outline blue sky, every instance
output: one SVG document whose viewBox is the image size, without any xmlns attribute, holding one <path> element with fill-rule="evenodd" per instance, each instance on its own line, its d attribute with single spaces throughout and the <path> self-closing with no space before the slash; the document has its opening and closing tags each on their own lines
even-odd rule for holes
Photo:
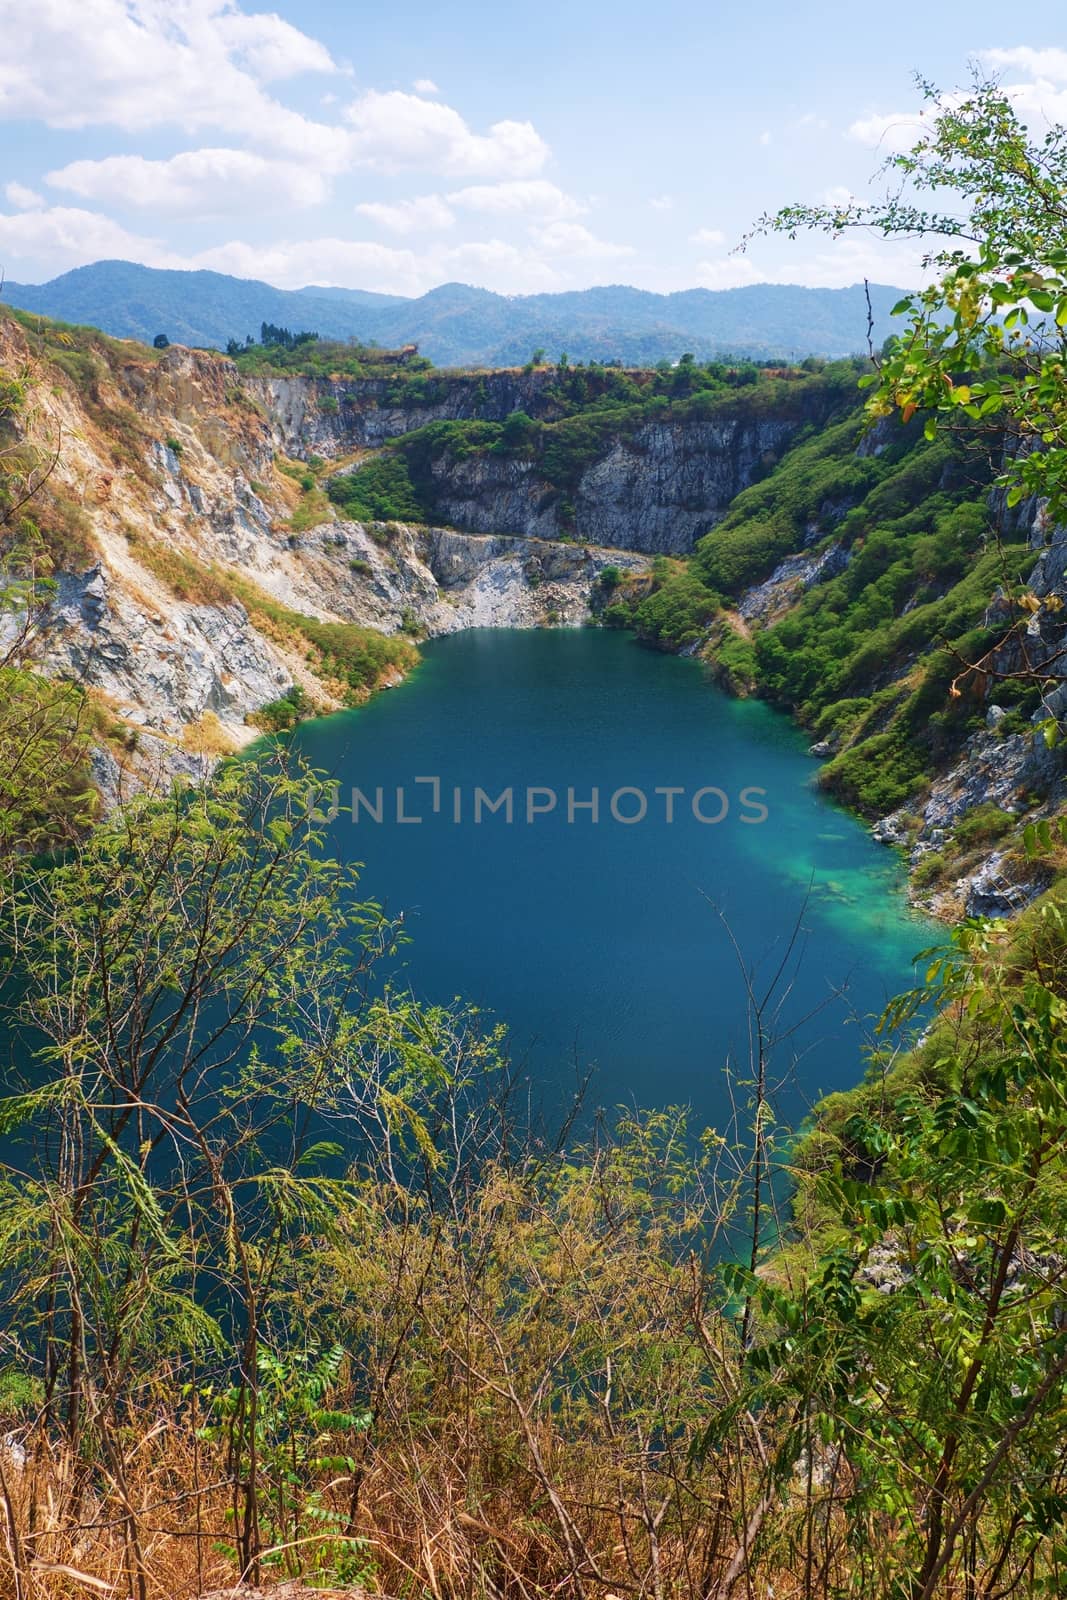
<svg viewBox="0 0 1067 1600">
<path fill-rule="evenodd" d="M 837 285 L 863 278 L 910 284 L 920 273 L 918 252 L 867 238 L 758 241 L 741 257 L 732 250 L 756 214 L 792 200 L 867 193 L 883 155 L 909 139 L 916 71 L 950 89 L 966 82 L 972 61 L 996 72 L 1033 124 L 1067 120 L 1067 19 L 1061 2 L 1012 10 L 983 0 L 906 0 L 873 11 L 842 1 L 548 0 L 535 6 L 470 0 L 344 6 L 283 0 L 277 10 L 206 0 L 0 0 L 0 263 L 10 279 L 36 282 L 99 257 L 123 257 L 161 266 L 208 267 L 293 287 L 316 281 L 411 295 L 456 278 L 510 294 L 621 281 L 657 291 L 768 280 Z"/>
</svg>

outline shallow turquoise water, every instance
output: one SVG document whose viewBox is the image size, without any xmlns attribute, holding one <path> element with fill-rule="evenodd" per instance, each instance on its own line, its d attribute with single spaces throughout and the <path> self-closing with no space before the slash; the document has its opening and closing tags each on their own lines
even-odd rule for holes
<svg viewBox="0 0 1067 1600">
<path fill-rule="evenodd" d="M 711 686 L 698 663 L 646 651 L 623 635 L 592 630 L 483 630 L 458 634 L 426 645 L 423 665 L 404 684 L 360 710 L 302 725 L 294 739 L 303 756 L 338 779 L 345 805 L 355 785 L 383 815 L 380 824 L 361 805 L 358 824 L 343 813 L 333 825 L 337 850 L 364 865 L 362 889 L 403 915 L 412 940 L 395 975 L 426 1000 L 470 999 L 509 1024 L 512 1050 L 552 1108 L 564 1103 L 577 1070 L 595 1069 L 588 1105 L 690 1103 L 700 1122 L 724 1127 L 730 1114 L 724 1064 L 745 1075 L 748 1059 L 745 993 L 735 953 L 717 907 L 762 990 L 771 979 L 800 923 L 776 1010 L 776 1031 L 794 1030 L 773 1055 L 773 1073 L 783 1078 L 782 1112 L 795 1123 L 816 1095 L 857 1081 L 873 1015 L 912 978 L 911 959 L 934 935 L 905 905 L 899 865 L 856 821 L 819 797 L 805 737 L 764 704 L 733 701 Z M 695 819 L 691 797 L 708 787 L 721 790 L 729 809 L 717 824 Z M 514 813 L 472 815 L 477 786 L 493 799 L 510 786 Z M 555 809 L 526 818 L 527 788 L 555 793 Z M 579 803 L 599 789 L 599 821 L 578 807 L 568 819 L 568 788 Z M 704 817 L 722 813 L 723 797 L 710 792 L 698 801 Z M 624 787 L 616 809 L 644 819 L 626 824 L 611 816 L 610 797 Z M 420 822 L 396 821 L 396 788 L 403 788 L 403 813 Z M 675 787 L 673 822 L 666 821 L 666 787 Z M 441 809 L 433 811 L 434 787 L 418 777 L 439 779 Z"/>
</svg>

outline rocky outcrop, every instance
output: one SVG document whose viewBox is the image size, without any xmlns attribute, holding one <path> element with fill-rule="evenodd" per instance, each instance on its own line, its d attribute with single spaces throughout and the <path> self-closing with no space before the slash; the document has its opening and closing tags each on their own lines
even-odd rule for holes
<svg viewBox="0 0 1067 1600">
<path fill-rule="evenodd" d="M 294 458 L 314 452 L 330 459 L 357 449 L 377 446 L 434 421 L 474 419 L 501 423 L 516 410 L 539 419 L 552 415 L 554 406 L 549 390 L 556 375 L 553 369 L 433 374 L 412 381 L 399 369 L 396 383 L 385 379 L 340 380 L 281 377 L 245 378 L 245 389 L 267 416 L 275 446 Z"/>
<path fill-rule="evenodd" d="M 634 552 L 497 535 L 470 535 L 446 528 L 399 524 L 363 524 L 342 521 L 322 526 L 303 537 L 286 562 L 290 603 L 328 608 L 330 613 L 391 633 L 404 626 L 431 637 L 470 627 L 576 625 L 588 620 L 590 596 L 602 571 L 609 566 L 635 573 L 647 569 L 647 560 Z"/>
<path fill-rule="evenodd" d="M 851 552 L 839 542 L 834 542 L 822 551 L 810 554 L 802 553 L 785 558 L 764 582 L 747 591 L 738 603 L 737 612 L 746 621 L 768 622 L 773 616 L 793 603 L 812 586 L 837 576 L 847 568 Z"/>
<path fill-rule="evenodd" d="M 247 712 L 280 695 L 293 682 L 292 666 L 251 627 L 243 605 L 191 605 L 160 594 L 156 606 L 147 593 L 137 594 L 100 563 L 81 576 L 62 575 L 42 636 L 41 665 L 50 675 L 67 677 L 104 694 L 124 721 L 137 728 L 153 728 L 177 739 L 208 711 L 239 741 Z"/>
<path fill-rule="evenodd" d="M 429 636 L 472 626 L 576 625 L 586 621 L 599 574 L 609 565 L 636 572 L 648 566 L 640 555 L 573 543 L 552 543 L 496 530 L 485 536 L 444 528 L 346 522 L 319 492 L 312 497 L 276 462 L 277 439 L 296 415 L 302 449 L 308 444 L 306 409 L 315 386 L 301 380 L 281 385 L 276 416 L 243 386 L 234 362 L 211 354 L 174 348 L 157 357 L 110 344 L 94 354 L 91 384 L 58 371 L 38 385 L 31 427 L 43 448 L 61 437 L 64 446 L 48 489 L 93 555 L 57 571 L 54 597 L 38 628 L 35 663 L 48 674 L 76 680 L 89 691 L 109 732 L 93 756 L 94 778 L 107 803 L 115 803 L 133 782 L 166 782 L 175 775 L 201 776 L 221 754 L 257 736 L 251 715 L 296 683 L 325 711 L 335 706 L 329 687 L 310 673 L 304 642 L 284 625 L 271 627 L 269 606 L 251 609 L 236 597 L 242 581 L 266 599 L 307 616 Z M 0 319 L 0 360 L 17 370 L 31 358 L 20 327 Z M 490 384 L 494 404 L 504 409 L 522 398 L 520 373 Z M 19 620 L 9 615 L 0 626 L 13 639 Z"/>
<path fill-rule="evenodd" d="M 544 538 L 572 537 L 592 543 L 653 553 L 684 553 L 723 516 L 736 495 L 768 471 L 803 425 L 821 420 L 817 410 L 829 401 L 797 386 L 772 414 L 744 390 L 702 412 L 666 413 L 636 428 L 621 423 L 566 485 L 535 457 L 491 451 L 441 452 L 430 465 L 434 519 L 467 531 Z M 540 421 L 556 421 L 561 416 L 557 372 L 540 370 L 473 374 L 433 374 L 389 380 L 314 380 L 297 377 L 248 379 L 244 387 L 266 417 L 276 446 L 294 458 L 356 456 L 436 421 L 475 420 L 500 423 L 518 410 Z"/>
<path fill-rule="evenodd" d="M 666 407 L 649 421 L 602 435 L 602 444 L 576 467 L 567 492 L 549 480 L 536 457 L 490 451 L 441 455 L 429 462 L 439 525 L 363 524 L 346 520 L 279 455 L 353 456 L 433 420 L 475 417 L 499 422 L 517 409 L 552 420 L 552 372 L 445 375 L 353 385 L 293 378 L 244 381 L 231 360 L 178 348 L 156 356 L 110 344 L 88 385 L 62 367 L 38 388 L 32 423 L 45 443 L 62 436 L 61 460 L 49 487 L 93 546 L 93 558 L 61 570 L 39 641 L 44 670 L 84 682 L 118 729 L 93 757 L 96 782 L 109 801 L 119 797 L 131 762 L 142 776 L 200 773 L 221 752 L 255 736 L 249 716 L 296 682 L 327 710 L 331 692 L 309 672 L 305 645 L 250 597 L 247 585 L 295 613 L 430 636 L 468 627 L 582 623 L 606 566 L 640 573 L 655 552 L 684 552 L 723 516 L 738 493 L 765 473 L 812 416 L 800 392 L 773 412 L 745 394 L 681 417 Z M 909 809 L 881 822 L 878 836 L 911 850 L 914 865 L 941 848 L 968 813 L 989 802 L 1019 819 L 1049 813 L 1067 801 L 1062 755 L 993 709 L 988 724 Z M 1067 531 L 1049 527 L 1041 502 L 1011 508 L 993 498 L 1004 532 L 1029 536 L 1037 558 L 1031 586 L 1036 600 L 995 662 L 1000 672 L 1025 663 L 1046 676 L 1044 702 L 1035 719 L 1067 716 Z M 738 602 L 737 627 L 773 626 L 805 590 L 844 571 L 850 551 L 836 530 L 851 502 L 827 502 L 797 537 L 797 549 Z M 986 850 L 952 886 L 956 909 L 1012 909 L 1041 887 L 1039 874 L 1020 872 L 1008 842 Z M 0 320 L 0 356 L 18 369 L 31 358 L 22 330 Z M 896 438 L 888 424 L 867 436 L 860 449 L 881 450 Z M 1012 623 L 1010 603 L 1001 596 L 991 606 L 990 624 Z"/>
<path fill-rule="evenodd" d="M 443 521 L 474 532 L 502 531 L 545 538 L 572 536 L 592 543 L 653 553 L 684 553 L 723 516 L 735 496 L 768 470 L 800 426 L 799 420 L 738 415 L 680 423 L 647 423 L 630 438 L 618 438 L 580 474 L 571 498 L 541 474 L 536 460 L 485 453 L 462 456 L 442 455 L 432 463 L 435 505 Z"/>
</svg>

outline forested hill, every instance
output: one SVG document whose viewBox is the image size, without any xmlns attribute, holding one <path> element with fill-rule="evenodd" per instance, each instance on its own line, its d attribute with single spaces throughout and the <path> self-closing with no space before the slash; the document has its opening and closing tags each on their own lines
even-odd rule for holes
<svg viewBox="0 0 1067 1600">
<path fill-rule="evenodd" d="M 2 298 L 20 309 L 99 328 L 115 336 L 152 341 L 158 333 L 192 346 L 225 348 L 227 341 L 257 334 L 264 322 L 390 347 L 416 343 L 435 363 L 509 365 L 523 362 L 539 346 L 553 359 L 563 350 L 573 359 L 617 360 L 634 365 L 678 358 L 684 353 L 759 357 L 844 356 L 866 349 L 868 309 L 863 285 L 831 290 L 767 284 L 717 291 L 696 288 L 662 296 L 620 285 L 563 293 L 509 297 L 460 283 L 444 284 L 415 299 L 325 286 L 292 291 L 217 273 L 156 270 L 125 261 L 100 261 L 38 285 L 6 282 Z M 889 313 L 902 291 L 885 285 L 869 286 L 877 340 L 889 333 Z"/>
</svg>

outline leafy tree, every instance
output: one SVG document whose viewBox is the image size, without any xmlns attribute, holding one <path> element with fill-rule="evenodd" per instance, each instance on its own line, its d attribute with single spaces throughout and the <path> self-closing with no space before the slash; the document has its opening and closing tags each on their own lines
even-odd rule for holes
<svg viewBox="0 0 1067 1600">
<path fill-rule="evenodd" d="M 170 340 L 165 333 L 158 333 L 153 340 L 153 348 L 161 350 L 168 348 L 170 344 Z"/>
<path fill-rule="evenodd" d="M 288 328 L 266 322 L 261 323 L 260 342 L 264 347 L 278 347 L 282 349 L 293 350 L 307 344 L 317 342 L 319 338 L 318 332 L 304 331 L 294 333 Z"/>
<path fill-rule="evenodd" d="M 885 237 L 930 240 L 926 262 L 937 274 L 929 288 L 904 297 L 895 310 L 905 321 L 903 331 L 890 340 L 866 384 L 874 389 L 867 408 L 872 419 L 898 410 L 905 421 L 921 412 L 930 439 L 941 427 L 962 425 L 1004 437 L 1006 447 L 1000 480 L 1010 506 L 1032 493 L 1048 496 L 1050 517 L 1061 521 L 1067 514 L 1067 128 L 1054 123 L 1040 138 L 1032 135 L 999 85 L 977 78 L 966 96 L 945 96 L 927 82 L 920 85 L 932 116 L 910 152 L 890 156 L 884 167 L 891 182 L 885 197 L 870 203 L 789 206 L 757 226 L 794 235 L 803 228 L 821 228 L 835 235 L 854 228 L 874 229 Z M 960 201 L 956 209 L 942 209 L 942 194 Z M 927 194 L 937 197 L 928 209 L 922 199 Z"/>
<path fill-rule="evenodd" d="M 882 1594 L 917 1600 L 956 1593 L 1062 1593 L 1065 1518 L 1064 1405 L 1067 1345 L 1061 1310 L 1066 1276 L 1061 1243 L 1067 1220 L 1063 1151 L 1067 1128 L 1067 1021 L 1061 973 L 1067 923 L 1062 905 L 1046 901 L 1027 929 L 1023 971 L 1004 926 L 968 925 L 932 957 L 928 986 L 891 1007 L 888 1022 L 898 1022 L 933 1002 L 943 1013 L 927 1049 L 925 1076 L 868 1092 L 865 1105 L 841 1121 L 806 1182 L 822 1216 L 820 1253 L 792 1281 L 731 1266 L 725 1275 L 738 1293 L 754 1295 L 765 1320 L 746 1362 L 751 1384 L 744 1401 L 776 1440 L 768 1457 L 769 1481 L 806 1481 L 812 1507 L 798 1526 L 798 1554 L 811 1585 L 827 1557 L 835 1505 L 840 1509 L 849 1565 L 836 1595 Z"/>
</svg>

